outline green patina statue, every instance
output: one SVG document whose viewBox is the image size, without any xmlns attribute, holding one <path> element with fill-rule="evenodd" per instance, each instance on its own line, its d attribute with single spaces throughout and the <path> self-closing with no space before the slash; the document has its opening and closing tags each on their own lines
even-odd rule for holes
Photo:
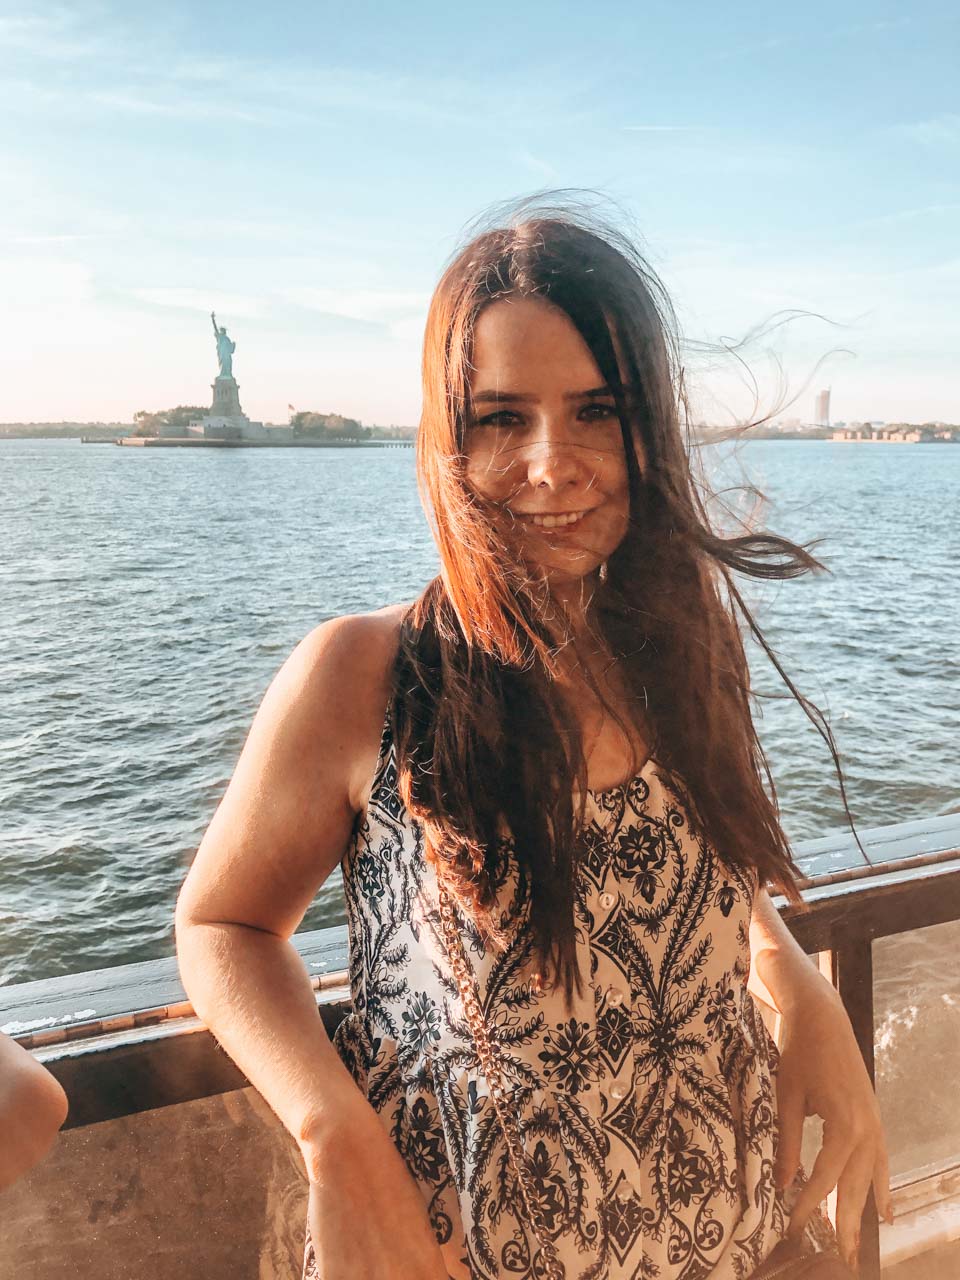
<svg viewBox="0 0 960 1280">
<path fill-rule="evenodd" d="M 229 338 L 225 327 L 218 328 L 214 312 L 210 313 L 217 345 L 217 352 L 219 364 L 219 378 L 232 378 L 232 357 L 237 344 Z"/>
</svg>

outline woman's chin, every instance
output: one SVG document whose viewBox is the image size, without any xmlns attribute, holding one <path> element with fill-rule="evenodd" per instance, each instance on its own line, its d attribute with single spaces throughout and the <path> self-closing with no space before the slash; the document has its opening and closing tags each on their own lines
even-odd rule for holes
<svg viewBox="0 0 960 1280">
<path fill-rule="evenodd" d="M 596 576 L 603 561 L 592 553 L 578 556 L 570 555 L 540 558 L 536 562 L 536 567 L 550 584 L 573 584 Z"/>
</svg>

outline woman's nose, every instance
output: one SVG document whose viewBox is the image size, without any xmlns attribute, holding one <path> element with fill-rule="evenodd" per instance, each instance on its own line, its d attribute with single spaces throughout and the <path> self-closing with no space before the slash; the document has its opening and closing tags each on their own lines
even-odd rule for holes
<svg viewBox="0 0 960 1280">
<path fill-rule="evenodd" d="M 546 437 L 529 445 L 527 456 L 527 479 L 531 488 L 547 488 L 557 491 L 566 489 L 583 481 L 583 459 L 579 456 L 582 451 L 575 445 L 561 439 Z"/>
</svg>

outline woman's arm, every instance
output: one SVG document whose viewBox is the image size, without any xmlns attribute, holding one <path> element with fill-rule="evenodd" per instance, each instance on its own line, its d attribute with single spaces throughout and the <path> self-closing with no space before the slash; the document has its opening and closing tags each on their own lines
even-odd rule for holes
<svg viewBox="0 0 960 1280">
<path fill-rule="evenodd" d="M 67 1116 L 67 1098 L 59 1082 L 26 1050 L 7 1036 L 0 1033 L 0 1191 L 5 1190 L 42 1159 L 50 1149 Z"/>
<path fill-rule="evenodd" d="M 325 1031 L 306 970 L 290 940 L 315 894 L 340 862 L 375 765 L 392 660 L 388 611 L 377 614 L 335 619 L 317 628 L 298 645 L 274 679 L 257 712 L 229 786 L 207 830 L 180 893 L 176 914 L 177 951 L 182 980 L 196 1011 L 300 1145 L 308 1166 L 318 1144 L 340 1128 L 346 1116 L 367 1105 Z"/>
<path fill-rule="evenodd" d="M 793 937 L 774 906 L 766 889 L 761 888 L 755 897 L 750 928 L 751 969 L 747 987 L 753 995 L 785 1017 L 807 1001 L 831 1000 L 843 1007 L 833 986 L 821 975 L 815 962 L 802 949 Z"/>
<path fill-rule="evenodd" d="M 391 612 L 337 619 L 315 630 L 291 655 L 271 685 L 256 716 L 233 777 L 205 836 L 180 894 L 176 915 L 178 956 L 183 983 L 200 1017 L 298 1142 L 310 1184 L 308 1220 L 320 1273 L 328 1280 L 438 1280 L 447 1275 L 423 1197 L 381 1119 L 359 1089 L 326 1034 L 305 968 L 289 940 L 316 892 L 342 858 L 375 767 L 392 665 Z"/>
<path fill-rule="evenodd" d="M 851 1026 L 838 994 L 795 940 L 763 888 L 756 896 L 750 930 L 751 969 L 747 987 L 755 996 L 778 1011 L 782 1018 L 782 1043 L 777 1079 L 779 1138 L 776 1178 L 782 1188 L 791 1182 L 799 1165 L 804 1119 L 807 1114 L 819 1114 L 824 1122 L 824 1142 L 791 1217 L 790 1233 L 799 1232 L 817 1205 L 837 1187 L 837 1230 L 841 1251 L 851 1264 L 858 1248 L 860 1220 L 872 1181 L 880 1216 L 891 1218 L 888 1159 L 877 1102 Z"/>
</svg>

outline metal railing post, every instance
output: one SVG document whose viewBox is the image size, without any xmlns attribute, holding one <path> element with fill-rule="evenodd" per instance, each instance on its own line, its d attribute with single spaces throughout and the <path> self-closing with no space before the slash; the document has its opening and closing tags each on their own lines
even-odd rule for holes
<svg viewBox="0 0 960 1280">
<path fill-rule="evenodd" d="M 875 1068 L 874 1045 L 875 1030 L 872 937 L 868 932 L 845 933 L 841 944 L 830 953 L 830 976 L 846 1008 L 857 1042 L 871 1081 L 875 1085 Z M 879 1219 L 872 1185 L 867 1196 L 861 1221 L 861 1239 L 859 1255 L 859 1273 L 862 1280 L 881 1280 Z"/>
</svg>

